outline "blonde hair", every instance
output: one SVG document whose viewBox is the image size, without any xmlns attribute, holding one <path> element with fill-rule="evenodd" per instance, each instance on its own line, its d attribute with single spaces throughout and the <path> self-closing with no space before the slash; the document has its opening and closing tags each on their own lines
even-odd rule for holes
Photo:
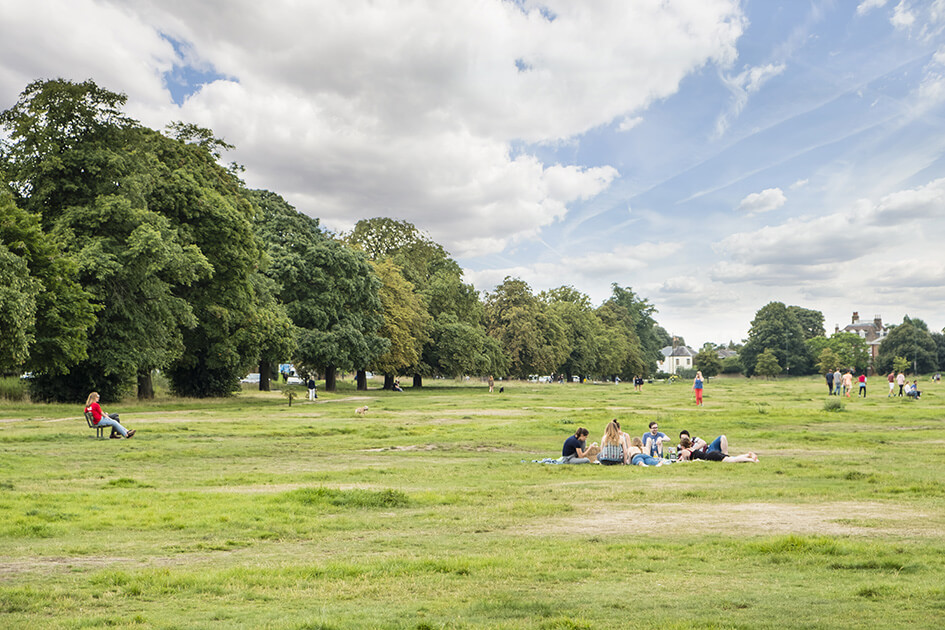
<svg viewBox="0 0 945 630">
<path fill-rule="evenodd" d="M 86 402 L 86 407 L 90 406 L 92 404 L 94 396 L 95 397 L 99 397 L 99 393 L 94 391 L 89 394 L 89 395 Z"/>
<path fill-rule="evenodd" d="M 634 446 L 641 448 L 643 447 L 643 443 L 641 438 L 639 437 L 633 437 L 631 440 L 631 445 Z"/>
<path fill-rule="evenodd" d="M 602 440 L 602 445 L 611 445 L 609 444 L 619 445 L 621 441 L 620 438 L 620 432 L 617 424 L 615 421 L 611 421 L 606 427 L 604 436 Z"/>
</svg>

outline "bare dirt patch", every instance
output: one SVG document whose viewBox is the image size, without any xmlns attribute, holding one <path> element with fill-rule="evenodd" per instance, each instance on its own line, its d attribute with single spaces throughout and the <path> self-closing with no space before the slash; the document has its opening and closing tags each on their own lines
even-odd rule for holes
<svg viewBox="0 0 945 630">
<path fill-rule="evenodd" d="M 941 519 L 919 511 L 878 503 L 836 502 L 820 504 L 758 503 L 694 504 L 689 508 L 665 504 L 643 505 L 632 510 L 610 510 L 573 515 L 556 520 L 546 520 L 524 530 L 524 534 L 539 535 L 557 534 L 568 535 L 647 534 L 678 535 L 732 534 L 745 535 L 891 535 L 899 537 L 940 537 L 942 529 Z"/>
</svg>

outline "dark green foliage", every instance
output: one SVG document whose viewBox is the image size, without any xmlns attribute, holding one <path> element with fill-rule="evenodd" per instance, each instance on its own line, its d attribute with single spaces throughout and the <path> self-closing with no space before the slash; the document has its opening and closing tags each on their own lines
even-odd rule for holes
<svg viewBox="0 0 945 630">
<path fill-rule="evenodd" d="M 824 317 L 822 312 L 797 306 L 788 306 L 788 311 L 792 313 L 801 326 L 806 341 L 816 337 L 822 337 L 825 335 L 824 322 Z"/>
<path fill-rule="evenodd" d="M 909 367 L 915 373 L 929 372 L 940 368 L 938 361 L 938 347 L 925 322 L 921 319 L 905 316 L 901 324 L 891 328 L 881 343 L 876 361 L 878 372 L 884 373 L 892 369 L 896 356 L 903 357 L 908 361 Z"/>
<path fill-rule="evenodd" d="M 704 376 L 709 377 L 715 376 L 722 372 L 722 362 L 718 357 L 718 351 L 713 348 L 705 348 L 699 351 L 694 358 L 694 367 L 702 372 Z"/>
<path fill-rule="evenodd" d="M 295 354 L 296 364 L 303 372 L 325 371 L 336 368 L 350 370 L 362 368 L 387 349 L 389 342 L 377 334 L 381 321 L 379 293 L 380 283 L 363 254 L 348 248 L 323 234 L 318 226 L 318 221 L 298 212 L 279 196 L 267 191 L 253 191 L 253 199 L 259 209 L 255 222 L 255 229 L 266 246 L 271 263 L 264 273 L 275 282 L 276 297 L 284 304 L 288 315 L 295 327 L 298 344 Z"/>
<path fill-rule="evenodd" d="M 58 237 L 78 263 L 78 280 L 100 310 L 89 337 L 88 358 L 84 344 L 81 293 L 61 280 L 54 292 L 59 302 L 50 302 L 49 331 L 44 334 L 37 320 L 38 361 L 35 391 L 42 398 L 65 400 L 93 387 L 110 399 L 129 389 L 138 375 L 148 376 L 154 368 L 166 368 L 176 392 L 195 396 L 220 395 L 233 391 L 266 340 L 279 327 L 278 307 L 265 303 L 255 276 L 262 253 L 252 230 L 253 208 L 244 197 L 241 183 L 215 161 L 226 144 L 213 138 L 211 131 L 180 124 L 174 126 L 175 140 L 143 127 L 120 112 L 126 98 L 87 82 L 78 84 L 60 80 L 34 82 L 0 119 L 10 136 L 3 146 L 4 168 L 23 208 L 40 215 L 45 229 Z M 78 313 L 66 311 L 66 303 L 77 303 Z"/>
<path fill-rule="evenodd" d="M 549 374 L 563 364 L 569 352 L 565 329 L 560 320 L 532 293 L 528 284 L 519 279 L 506 277 L 503 283 L 486 296 L 485 312 L 487 333 L 498 341 L 509 357 L 509 371 L 513 376 L 526 377 L 530 374 Z"/>
<path fill-rule="evenodd" d="M 754 374 L 759 356 L 768 349 L 772 351 L 782 371 L 790 375 L 799 375 L 811 373 L 812 365 L 808 349 L 805 343 L 804 331 L 792 311 L 781 302 L 771 302 L 758 311 L 752 322 L 748 340 L 739 355 L 746 375 L 750 376 Z"/>
<path fill-rule="evenodd" d="M 647 300 L 635 294 L 630 287 L 621 287 L 616 283 L 612 283 L 613 295 L 604 303 L 623 308 L 626 320 L 632 324 L 636 339 L 636 345 L 641 349 L 645 373 L 650 374 L 655 372 L 657 362 L 662 359 L 662 348 L 672 343 L 666 344 L 666 331 L 657 325 L 654 316 L 658 310 Z M 635 369 L 630 373 L 639 373 Z"/>
</svg>

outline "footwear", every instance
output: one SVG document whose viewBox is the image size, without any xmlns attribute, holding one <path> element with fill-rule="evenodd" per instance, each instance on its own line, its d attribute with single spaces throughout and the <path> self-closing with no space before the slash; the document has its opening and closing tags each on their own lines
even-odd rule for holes
<svg viewBox="0 0 945 630">
<path fill-rule="evenodd" d="M 118 433 L 116 432 L 112 432 L 109 437 L 111 438 L 109 439 L 121 439 L 122 436 Z"/>
<path fill-rule="evenodd" d="M 133 437 L 135 435 L 136 431 L 134 430 L 129 430 L 126 437 L 129 438 Z"/>
</svg>

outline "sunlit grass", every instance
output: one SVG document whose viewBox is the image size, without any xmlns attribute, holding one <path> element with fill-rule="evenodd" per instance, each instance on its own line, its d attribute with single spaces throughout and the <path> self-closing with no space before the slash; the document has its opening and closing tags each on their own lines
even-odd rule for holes
<svg viewBox="0 0 945 630">
<path fill-rule="evenodd" d="M 0 401 L 0 627 L 532 628 L 665 627 L 671 628 L 936 627 L 945 610 L 945 581 L 940 570 L 945 554 L 945 427 L 941 392 L 929 384 L 920 402 L 881 397 L 843 401 L 843 412 L 828 411 L 822 383 L 813 378 L 771 382 L 713 378 L 706 387 L 706 407 L 695 408 L 687 384 L 650 384 L 638 395 L 630 385 L 535 385 L 504 381 L 505 392 L 489 395 L 483 383 L 428 380 L 423 390 L 358 392 L 349 381 L 313 403 L 250 390 L 224 400 L 106 401 L 138 435 L 130 440 L 96 440 L 80 416 L 81 401 L 72 406 Z M 531 460 L 557 456 L 565 437 L 585 425 L 597 441 L 613 416 L 632 434 L 642 433 L 652 419 L 673 437 L 683 428 L 708 439 L 726 432 L 733 452 L 756 451 L 762 463 L 738 465 L 695 463 L 658 468 L 539 465 Z M 364 403 L 371 409 L 363 418 L 353 412 Z"/>
</svg>

